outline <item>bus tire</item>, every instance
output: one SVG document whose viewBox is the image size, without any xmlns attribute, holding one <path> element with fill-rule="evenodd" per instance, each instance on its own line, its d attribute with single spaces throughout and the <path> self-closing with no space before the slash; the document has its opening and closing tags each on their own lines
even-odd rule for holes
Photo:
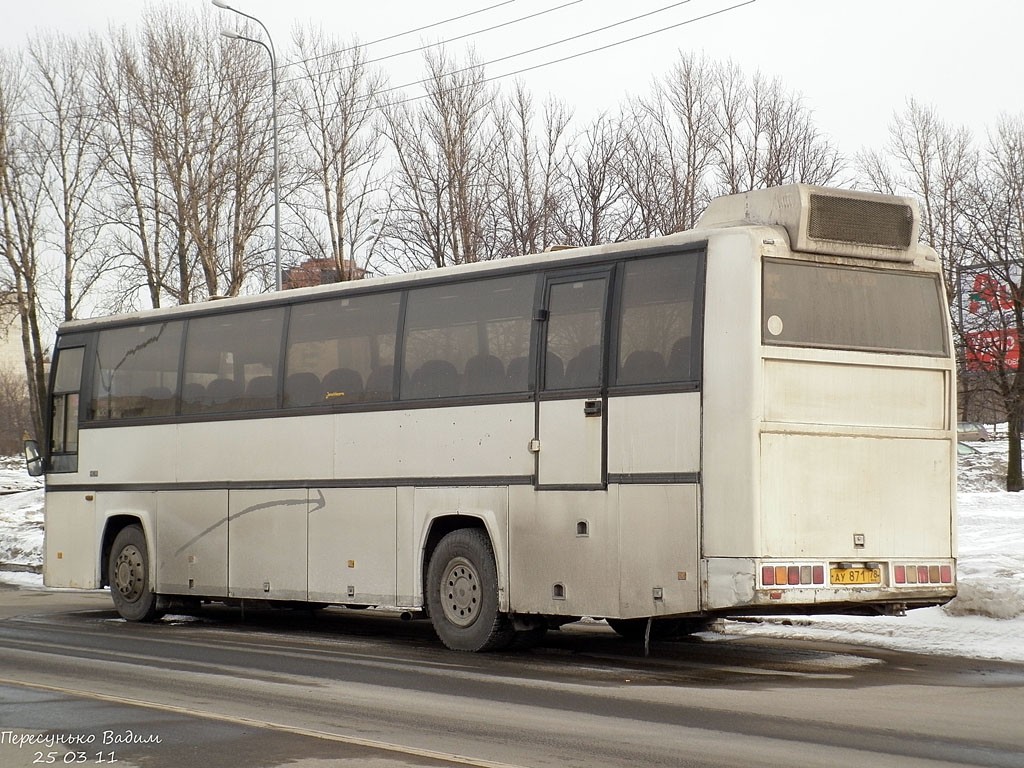
<svg viewBox="0 0 1024 768">
<path fill-rule="evenodd" d="M 512 641 L 514 634 L 509 618 L 498 610 L 498 590 L 497 571 L 493 549 L 488 537 L 482 530 L 469 528 L 452 531 L 441 539 L 430 558 L 426 583 L 428 611 L 435 631 L 442 643 L 451 650 L 474 652 L 501 649 Z"/>
<path fill-rule="evenodd" d="M 139 525 L 128 525 L 115 536 L 108 563 L 108 577 L 112 598 L 117 612 L 126 620 L 136 622 L 148 622 L 157 619 L 163 612 L 157 595 L 152 591 L 149 576 L 149 555 L 145 535 Z"/>
</svg>

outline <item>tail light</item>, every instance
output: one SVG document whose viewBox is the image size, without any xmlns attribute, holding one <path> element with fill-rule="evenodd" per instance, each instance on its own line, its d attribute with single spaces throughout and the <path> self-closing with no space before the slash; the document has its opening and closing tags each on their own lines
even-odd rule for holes
<svg viewBox="0 0 1024 768">
<path fill-rule="evenodd" d="M 895 584 L 903 586 L 912 585 L 945 585 L 954 583 L 954 573 L 952 565 L 948 563 L 897 563 L 893 570 Z"/>
<path fill-rule="evenodd" d="M 825 568 L 824 564 L 795 563 L 791 564 L 781 564 L 763 565 L 761 569 L 762 586 L 823 586 L 825 582 Z"/>
</svg>

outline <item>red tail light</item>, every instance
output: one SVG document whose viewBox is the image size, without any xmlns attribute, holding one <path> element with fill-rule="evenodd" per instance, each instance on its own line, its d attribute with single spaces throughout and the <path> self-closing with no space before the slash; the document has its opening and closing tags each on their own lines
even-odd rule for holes
<svg viewBox="0 0 1024 768">
<path fill-rule="evenodd" d="M 898 585 L 926 585 L 953 584 L 955 580 L 954 566 L 947 564 L 936 564 L 922 565 L 916 564 L 896 564 L 893 568 L 893 584 Z"/>
<path fill-rule="evenodd" d="M 825 586 L 827 569 L 824 564 L 803 563 L 803 564 L 761 565 L 761 583 L 763 587 L 782 586 Z"/>
</svg>

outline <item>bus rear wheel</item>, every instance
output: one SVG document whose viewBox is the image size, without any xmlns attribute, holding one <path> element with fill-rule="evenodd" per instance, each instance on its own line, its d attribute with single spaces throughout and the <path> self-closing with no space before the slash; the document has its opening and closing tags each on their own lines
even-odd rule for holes
<svg viewBox="0 0 1024 768">
<path fill-rule="evenodd" d="M 108 563 L 108 578 L 112 597 L 116 610 L 126 620 L 138 622 L 148 622 L 160 617 L 162 612 L 157 595 L 152 591 L 149 576 L 149 556 L 145 535 L 138 525 L 128 525 L 115 536 Z"/>
<path fill-rule="evenodd" d="M 440 640 L 448 649 L 473 652 L 499 649 L 507 646 L 515 635 L 509 618 L 498 611 L 498 593 L 497 570 L 492 546 L 486 534 L 478 529 L 460 529 L 447 534 L 438 544 L 430 558 L 427 574 L 427 605 L 432 624 Z"/>
</svg>

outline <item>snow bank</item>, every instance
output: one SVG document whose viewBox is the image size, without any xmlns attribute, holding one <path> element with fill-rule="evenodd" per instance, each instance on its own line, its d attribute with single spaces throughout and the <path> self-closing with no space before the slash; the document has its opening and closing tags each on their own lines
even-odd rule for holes
<svg viewBox="0 0 1024 768">
<path fill-rule="evenodd" d="M 959 521 L 958 596 L 944 608 L 947 614 L 954 616 L 974 615 L 1000 619 L 1024 618 L 1024 494 L 1000 492 L 969 492 L 958 494 Z"/>
<path fill-rule="evenodd" d="M 43 497 L 42 484 L 38 479 L 29 477 L 25 471 L 23 458 L 17 457 L 0 457 L 0 563 L 35 570 L 41 569 L 43 537 Z"/>
</svg>

